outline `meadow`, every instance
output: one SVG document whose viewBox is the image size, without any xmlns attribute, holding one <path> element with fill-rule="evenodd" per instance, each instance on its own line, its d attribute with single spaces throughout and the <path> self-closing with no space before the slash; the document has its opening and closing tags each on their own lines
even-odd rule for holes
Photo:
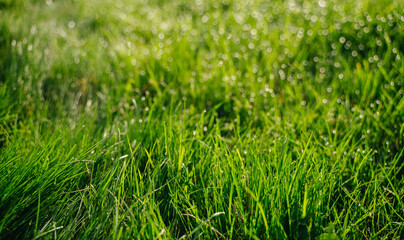
<svg viewBox="0 0 404 240">
<path fill-rule="evenodd" d="M 250 0 L 172 0 L 0 0 L 0 239 L 402 239 L 404 235 L 404 88 L 404 1 L 396 0 Z"/>
</svg>

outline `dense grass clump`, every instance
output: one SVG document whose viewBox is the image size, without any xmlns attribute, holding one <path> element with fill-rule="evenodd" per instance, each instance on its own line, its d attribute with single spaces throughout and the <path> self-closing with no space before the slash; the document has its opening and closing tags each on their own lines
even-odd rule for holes
<svg viewBox="0 0 404 240">
<path fill-rule="evenodd" d="M 170 239 L 174 238 L 221 239 L 401 239 L 404 235 L 404 96 L 404 2 L 387 0 L 252 1 L 232 0 L 192 1 L 130 0 L 0 0 L 0 239 Z"/>
</svg>

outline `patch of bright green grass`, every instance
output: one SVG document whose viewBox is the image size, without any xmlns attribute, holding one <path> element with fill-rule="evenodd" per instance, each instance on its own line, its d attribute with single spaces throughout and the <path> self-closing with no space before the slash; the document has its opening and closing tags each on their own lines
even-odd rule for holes
<svg viewBox="0 0 404 240">
<path fill-rule="evenodd" d="M 0 179 L 0 239 L 69 239 L 73 238 L 104 239 L 163 239 L 167 238 L 236 239 L 401 239 L 404 233 L 404 184 L 403 180 L 404 114 L 403 86 L 404 82 L 404 4 L 400 1 L 242 1 L 234 0 L 212 1 L 43 0 L 0 0 Z"/>
</svg>

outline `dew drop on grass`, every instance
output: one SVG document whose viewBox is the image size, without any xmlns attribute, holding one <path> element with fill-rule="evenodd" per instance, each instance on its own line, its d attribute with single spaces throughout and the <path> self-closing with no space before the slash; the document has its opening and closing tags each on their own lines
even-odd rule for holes
<svg viewBox="0 0 404 240">
<path fill-rule="evenodd" d="M 73 29 L 75 26 L 75 22 L 74 21 L 70 21 L 68 24 L 69 28 Z"/>
<path fill-rule="evenodd" d="M 318 5 L 322 8 L 326 8 L 328 4 L 327 3 L 325 0 L 319 0 L 318 3 Z"/>
</svg>

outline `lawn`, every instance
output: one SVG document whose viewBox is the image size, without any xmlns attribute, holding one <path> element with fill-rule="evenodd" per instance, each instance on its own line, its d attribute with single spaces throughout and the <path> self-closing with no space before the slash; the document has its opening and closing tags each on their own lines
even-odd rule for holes
<svg viewBox="0 0 404 240">
<path fill-rule="evenodd" d="M 317 1 L 289 0 L 205 0 L 0 0 L 0 239 L 374 239 L 403 239 L 404 230 L 404 0 L 321 0 Z"/>
</svg>

